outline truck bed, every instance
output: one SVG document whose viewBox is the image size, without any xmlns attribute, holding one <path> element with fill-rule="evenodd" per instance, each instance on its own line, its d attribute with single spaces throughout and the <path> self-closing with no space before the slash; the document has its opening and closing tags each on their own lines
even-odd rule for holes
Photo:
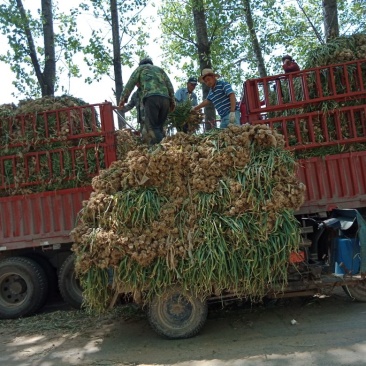
<svg viewBox="0 0 366 366">
<path fill-rule="evenodd" d="M 16 249 L 47 246 L 70 242 L 69 232 L 74 228 L 78 213 L 82 207 L 82 201 L 88 199 L 92 189 L 91 186 L 78 188 L 38 193 L 21 196 L 5 197 L 0 197 L 0 251 L 12 250 Z"/>
<path fill-rule="evenodd" d="M 312 214 L 329 211 L 335 208 L 355 208 L 366 207 L 366 151 L 353 152 L 299 160 L 298 178 L 307 186 L 305 202 L 298 212 L 298 214 Z"/>
</svg>

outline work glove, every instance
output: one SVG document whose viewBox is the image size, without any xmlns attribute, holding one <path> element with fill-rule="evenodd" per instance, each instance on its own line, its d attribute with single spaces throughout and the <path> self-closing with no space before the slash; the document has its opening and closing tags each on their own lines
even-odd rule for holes
<svg viewBox="0 0 366 366">
<path fill-rule="evenodd" d="M 236 119 L 235 112 L 230 112 L 229 117 L 229 122 L 230 124 L 234 124 Z"/>
</svg>

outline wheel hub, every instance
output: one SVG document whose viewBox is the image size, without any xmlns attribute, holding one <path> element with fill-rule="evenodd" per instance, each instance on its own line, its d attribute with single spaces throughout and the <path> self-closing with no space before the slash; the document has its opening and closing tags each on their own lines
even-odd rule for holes
<svg viewBox="0 0 366 366">
<path fill-rule="evenodd" d="M 167 303 L 167 308 L 166 310 L 169 317 L 173 320 L 180 323 L 185 321 L 189 319 L 192 313 L 192 304 L 184 297 L 180 294 L 175 294 Z"/>
<path fill-rule="evenodd" d="M 1 280 L 0 291 L 1 299 L 6 302 L 10 304 L 15 304 L 21 302 L 26 296 L 27 291 L 27 287 L 25 282 L 19 275 L 12 274 L 5 277 Z"/>
</svg>

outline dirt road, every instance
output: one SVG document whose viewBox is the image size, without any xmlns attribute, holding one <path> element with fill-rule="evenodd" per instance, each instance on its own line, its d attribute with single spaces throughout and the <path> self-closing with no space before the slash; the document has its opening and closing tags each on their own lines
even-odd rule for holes
<svg viewBox="0 0 366 366">
<path fill-rule="evenodd" d="M 45 313 L 34 317 L 21 320 L 0 321 L 0 366 L 49 366 L 84 365 L 97 366 L 150 365 L 201 366 L 231 366 L 248 365 L 301 366 L 318 365 L 322 366 L 349 365 L 366 365 L 366 304 L 353 302 L 343 294 L 342 290 L 337 291 L 333 296 L 325 299 L 300 299 L 283 300 L 265 305 L 251 307 L 247 305 L 231 307 L 222 311 L 212 307 L 206 325 L 198 336 L 185 340 L 166 340 L 161 338 L 151 330 L 143 313 L 129 306 L 120 307 L 111 314 L 98 318 L 64 307 L 55 311 L 55 305 L 49 306 Z"/>
</svg>

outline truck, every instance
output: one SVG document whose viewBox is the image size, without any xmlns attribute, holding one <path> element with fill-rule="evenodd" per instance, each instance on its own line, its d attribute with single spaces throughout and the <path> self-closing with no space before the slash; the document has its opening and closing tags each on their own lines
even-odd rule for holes
<svg viewBox="0 0 366 366">
<path fill-rule="evenodd" d="M 288 260 L 288 282 L 282 292 L 270 287 L 266 296 L 272 298 L 303 296 L 326 297 L 337 287 L 341 287 L 352 300 L 366 302 L 366 161 L 366 59 L 361 59 L 338 64 L 328 65 L 285 74 L 246 80 L 243 85 L 243 92 L 240 104 L 241 124 L 266 125 L 276 130 L 284 136 L 285 148 L 294 153 L 298 163 L 297 177 L 306 185 L 305 201 L 295 215 L 300 226 L 303 239 L 298 252 L 293 252 Z M 156 296 L 148 305 L 148 320 L 153 329 L 162 336 L 169 339 L 186 338 L 196 335 L 204 326 L 207 314 L 207 303 L 218 301 L 224 302 L 237 299 L 230 291 L 210 296 L 202 301 L 193 292 L 174 286 L 161 296 Z"/>
<path fill-rule="evenodd" d="M 366 211 L 366 59 L 313 68 L 293 73 L 245 80 L 241 105 L 242 123 L 270 125 L 284 136 L 286 148 L 298 155 L 298 177 L 307 186 L 305 202 L 295 214 L 301 226 L 304 239 L 300 250 L 289 258 L 289 284 L 281 294 L 269 290 L 268 296 L 307 296 L 330 292 L 335 286 L 342 286 L 348 295 L 359 301 L 366 301 L 366 283 L 364 277 L 366 263 L 364 247 L 366 243 L 363 218 Z M 43 184 L 45 179 L 52 180 L 57 173 L 48 168 L 49 175 L 37 180 L 33 174 L 42 172 L 42 165 L 53 166 L 50 158 L 58 156 L 62 167 L 65 153 L 72 164 L 72 172 L 67 178 L 69 183 L 79 180 L 76 165 L 81 163 L 83 173 L 91 179 L 117 159 L 117 147 L 114 123 L 114 108 L 111 102 L 57 110 L 1 120 L 1 130 L 9 137 L 16 133 L 24 136 L 29 124 L 35 130 L 41 123 L 46 139 L 52 140 L 47 131 L 54 129 L 57 135 L 65 134 L 64 148 L 57 147 L 52 150 L 30 150 L 21 157 L 26 161 L 31 160 L 34 164 L 25 164 L 25 178 L 22 183 L 17 182 L 17 156 L 7 152 L 13 149 L 11 137 L 0 158 L 1 178 L 0 190 L 4 192 L 22 186 L 25 193 L 0 197 L 0 318 L 15 318 L 34 314 L 42 308 L 50 294 L 58 288 L 63 298 L 74 307 L 81 307 L 82 291 L 74 274 L 70 232 L 73 228 L 83 201 L 88 199 L 92 189 L 90 184 L 41 192 L 32 192 L 30 188 Z M 172 288 L 163 296 L 153 299 L 147 308 L 148 320 L 157 333 L 168 338 L 186 338 L 196 335 L 204 325 L 207 314 L 207 304 L 212 301 L 230 300 L 233 296 L 229 293 L 214 295 L 202 302 L 193 295 L 181 293 L 179 288 Z M 326 102 L 333 102 L 335 107 L 326 109 Z M 89 166 L 88 156 L 93 156 L 93 166 Z"/>
<path fill-rule="evenodd" d="M 75 107 L 1 118 L 2 153 L 0 159 L 1 178 L 0 193 L 0 319 L 16 318 L 33 314 L 42 308 L 50 297 L 59 289 L 64 300 L 76 308 L 80 307 L 82 300 L 82 292 L 78 282 L 73 274 L 73 261 L 70 235 L 83 201 L 88 199 L 92 190 L 91 179 L 117 159 L 113 105 L 107 102 L 102 104 L 86 105 Z M 45 186 L 45 190 L 37 188 Z"/>
</svg>

